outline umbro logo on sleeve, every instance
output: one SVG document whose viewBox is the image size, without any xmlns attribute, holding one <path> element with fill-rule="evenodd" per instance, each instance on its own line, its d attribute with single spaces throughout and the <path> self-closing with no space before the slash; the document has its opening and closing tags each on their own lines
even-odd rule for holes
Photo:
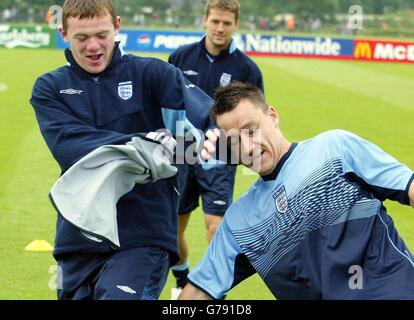
<svg viewBox="0 0 414 320">
<path fill-rule="evenodd" d="M 187 70 L 183 71 L 183 73 L 189 76 L 194 76 L 198 75 L 198 72 L 191 70 Z"/>
<path fill-rule="evenodd" d="M 80 95 L 84 92 L 82 90 L 70 89 L 66 89 L 64 90 L 60 90 L 61 95 L 62 94 L 73 95 Z"/>
</svg>

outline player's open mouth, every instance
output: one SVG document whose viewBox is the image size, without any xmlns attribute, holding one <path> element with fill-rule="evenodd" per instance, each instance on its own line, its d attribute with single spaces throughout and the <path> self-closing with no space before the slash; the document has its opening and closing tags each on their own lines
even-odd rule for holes
<svg viewBox="0 0 414 320">
<path fill-rule="evenodd" d="M 99 59 L 104 55 L 102 54 L 98 54 L 96 55 L 88 55 L 87 57 L 90 61 L 95 62 L 99 61 Z"/>
<path fill-rule="evenodd" d="M 256 161 L 258 159 L 262 157 L 265 152 L 265 151 L 263 148 L 261 152 L 256 154 L 252 157 L 252 161 Z"/>
</svg>

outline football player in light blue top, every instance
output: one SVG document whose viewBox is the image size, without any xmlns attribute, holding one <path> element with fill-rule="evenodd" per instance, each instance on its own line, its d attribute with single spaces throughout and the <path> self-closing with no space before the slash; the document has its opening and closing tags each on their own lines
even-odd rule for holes
<svg viewBox="0 0 414 320">
<path fill-rule="evenodd" d="M 228 210 L 203 259 L 189 275 L 189 283 L 182 292 L 180 299 L 222 299 L 232 287 L 257 272 L 277 299 L 414 299 L 414 258 L 397 231 L 383 204 L 386 199 L 395 200 L 403 204 L 414 206 L 414 175 L 413 171 L 371 143 L 349 132 L 338 130 L 329 131 L 303 142 L 291 143 L 284 137 L 279 127 L 279 117 L 276 111 L 267 105 L 261 92 L 255 86 L 235 82 L 218 90 L 212 116 L 224 131 L 233 151 L 237 150 L 242 163 L 260 174 L 260 179 L 236 202 Z M 208 160 L 215 151 L 215 143 L 220 134 L 217 128 L 209 133 L 202 155 Z"/>
</svg>

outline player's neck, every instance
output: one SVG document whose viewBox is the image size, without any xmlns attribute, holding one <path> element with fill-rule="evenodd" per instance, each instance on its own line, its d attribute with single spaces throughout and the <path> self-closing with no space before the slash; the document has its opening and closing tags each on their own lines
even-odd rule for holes
<svg viewBox="0 0 414 320">
<path fill-rule="evenodd" d="M 281 137 L 280 152 L 278 162 L 279 163 L 280 161 L 286 153 L 288 153 L 292 145 L 292 142 L 290 142 L 282 136 Z"/>
<path fill-rule="evenodd" d="M 206 39 L 205 44 L 205 48 L 209 55 L 214 56 L 218 56 L 222 51 L 227 49 L 230 45 L 230 42 L 222 46 L 217 46 L 210 42 Z"/>
</svg>

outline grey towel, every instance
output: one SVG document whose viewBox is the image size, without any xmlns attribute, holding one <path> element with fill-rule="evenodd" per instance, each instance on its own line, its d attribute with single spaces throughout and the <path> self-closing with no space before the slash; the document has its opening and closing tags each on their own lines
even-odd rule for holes
<svg viewBox="0 0 414 320">
<path fill-rule="evenodd" d="M 170 164 L 176 143 L 174 139 L 164 133 L 157 133 L 151 132 L 145 138 L 135 137 L 129 142 L 124 145 L 107 145 L 96 149 L 78 161 L 55 183 L 50 192 L 50 197 L 56 208 L 63 217 L 77 227 L 89 238 L 99 242 L 103 239 L 110 241 L 114 246 L 121 247 L 118 234 L 116 204 L 121 197 L 133 189 L 134 185 L 147 183 L 174 176 L 178 169 Z"/>
</svg>

